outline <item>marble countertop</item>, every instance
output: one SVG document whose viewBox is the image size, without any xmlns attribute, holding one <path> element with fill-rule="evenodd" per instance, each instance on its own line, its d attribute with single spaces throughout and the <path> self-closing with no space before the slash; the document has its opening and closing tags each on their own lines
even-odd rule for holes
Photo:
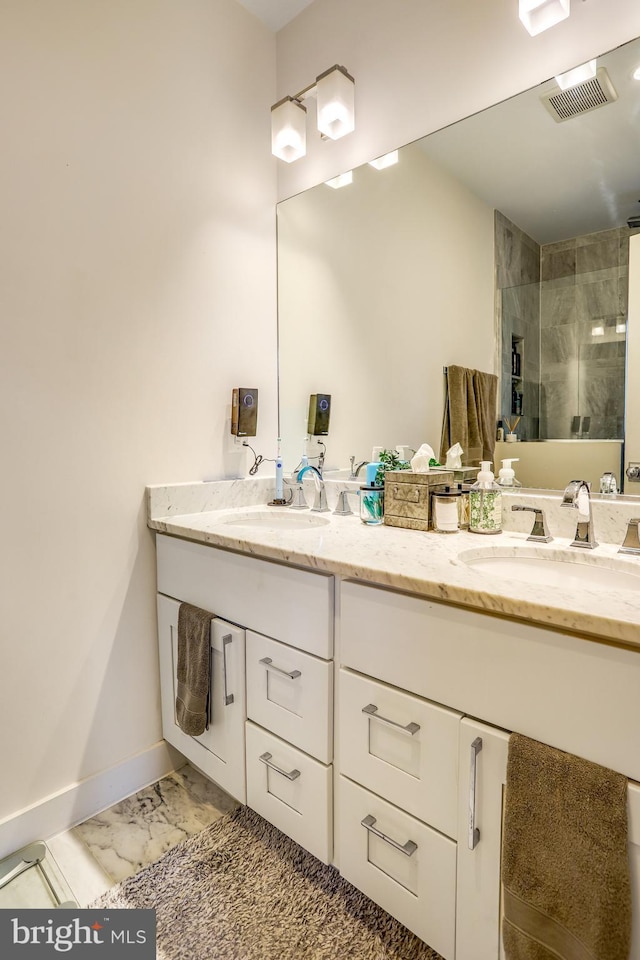
<svg viewBox="0 0 640 960">
<path fill-rule="evenodd" d="M 571 511 L 556 512 L 560 498 L 515 491 L 504 498 L 509 512 L 509 501 L 534 504 L 544 500 L 554 541 L 547 545 L 527 542 L 532 514 L 513 514 L 513 529 L 496 536 L 483 536 L 463 531 L 448 535 L 382 526 L 365 526 L 356 515 L 345 517 L 299 511 L 298 516 L 320 517 L 328 522 L 302 529 L 278 529 L 252 524 L 256 514 L 289 512 L 289 508 L 267 507 L 266 482 L 253 480 L 147 487 L 148 526 L 156 531 L 260 557 L 285 562 L 487 612 L 611 642 L 640 647 L 640 558 L 618 555 L 619 532 L 628 516 L 638 515 L 638 503 L 622 503 L 619 510 L 609 502 L 600 509 L 602 530 L 615 529 L 615 542 L 602 542 L 603 534 L 596 527 L 601 543 L 593 552 L 569 547 L 574 519 Z M 528 574 L 512 576 L 469 565 L 461 556 L 483 555 L 489 547 L 508 560 L 518 555 L 544 557 L 553 554 L 569 562 L 575 575 L 561 585 L 554 582 L 532 583 Z M 604 557 L 609 569 L 602 583 L 593 570 Z M 615 516 L 607 528 L 605 510 Z"/>
</svg>

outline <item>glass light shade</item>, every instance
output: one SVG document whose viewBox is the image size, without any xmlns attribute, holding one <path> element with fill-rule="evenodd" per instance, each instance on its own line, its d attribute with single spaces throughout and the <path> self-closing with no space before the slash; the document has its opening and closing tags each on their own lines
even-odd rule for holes
<svg viewBox="0 0 640 960">
<path fill-rule="evenodd" d="M 530 35 L 534 36 L 553 26 L 570 16 L 570 0 L 519 0 L 519 17 Z"/>
<path fill-rule="evenodd" d="M 379 170 L 384 169 L 397 163 L 399 158 L 397 149 L 389 153 L 369 162 L 369 165 Z"/>
<path fill-rule="evenodd" d="M 622 334 L 626 333 L 626 322 L 617 322 L 616 325 L 615 329 L 616 333 L 621 334 Z"/>
<path fill-rule="evenodd" d="M 604 330 L 604 326 L 600 325 L 592 327 L 591 334 L 593 336 L 604 336 L 605 332 Z"/>
<path fill-rule="evenodd" d="M 289 163 L 303 157 L 306 153 L 306 107 L 291 98 L 287 97 L 271 108 L 272 142 L 272 154 L 282 160 Z"/>
<path fill-rule="evenodd" d="M 584 82 L 596 76 L 597 61 L 594 59 L 573 69 L 555 77 L 560 89 L 565 90 Z"/>
<path fill-rule="evenodd" d="M 353 179 L 353 171 L 347 171 L 325 182 L 326 185 L 336 189 L 351 184 Z"/>
<path fill-rule="evenodd" d="M 336 140 L 353 131 L 355 126 L 354 104 L 355 96 L 355 84 L 353 79 L 341 68 L 337 66 L 317 77 L 317 124 L 319 132 L 331 139 Z"/>
</svg>

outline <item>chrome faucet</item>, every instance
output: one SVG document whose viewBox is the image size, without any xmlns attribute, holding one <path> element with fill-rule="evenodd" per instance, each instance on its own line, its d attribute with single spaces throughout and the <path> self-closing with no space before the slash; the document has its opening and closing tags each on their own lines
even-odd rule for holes
<svg viewBox="0 0 640 960">
<path fill-rule="evenodd" d="M 353 480 L 357 479 L 360 471 L 360 470 L 369 462 L 365 460 L 355 463 L 355 456 L 351 456 L 350 459 L 351 469 L 351 473 L 349 479 Z"/>
<path fill-rule="evenodd" d="M 575 537 L 570 546 L 592 549 L 598 546 L 594 532 L 591 506 L 590 487 L 585 480 L 573 480 L 567 486 L 563 494 L 562 505 L 568 507 L 577 509 L 579 513 Z"/>
<path fill-rule="evenodd" d="M 527 539 L 530 541 L 548 543 L 554 540 L 547 530 L 546 519 L 543 510 L 538 508 L 521 505 L 512 505 L 511 511 L 519 511 L 530 512 L 534 514 L 534 522 L 532 530 Z"/>
<path fill-rule="evenodd" d="M 297 475 L 297 481 L 301 482 L 304 476 L 307 472 L 311 472 L 315 483 L 315 496 L 314 503 L 311 510 L 317 512 L 326 512 L 329 510 L 326 498 L 324 482 L 320 472 L 315 466 L 307 465 L 300 470 Z"/>
</svg>

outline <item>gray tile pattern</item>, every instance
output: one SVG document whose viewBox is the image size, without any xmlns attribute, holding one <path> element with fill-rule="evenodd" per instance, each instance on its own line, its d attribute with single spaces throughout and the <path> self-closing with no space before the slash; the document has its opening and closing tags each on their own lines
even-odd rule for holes
<svg viewBox="0 0 640 960">
<path fill-rule="evenodd" d="M 577 416 L 582 424 L 590 420 L 588 436 L 594 440 L 623 437 L 626 332 L 615 329 L 626 322 L 628 290 L 628 255 L 630 231 L 626 227 L 569 239 L 537 248 L 539 261 L 537 278 L 530 259 L 536 243 L 500 213 L 496 213 L 496 274 L 501 298 L 502 328 L 502 368 L 500 402 L 502 411 L 510 410 L 512 386 L 511 345 L 513 338 L 521 339 L 518 348 L 522 353 L 523 418 L 517 432 L 523 438 L 569 438 L 582 435 L 571 431 Z M 537 405 L 539 409 L 539 434 L 536 429 Z"/>
</svg>

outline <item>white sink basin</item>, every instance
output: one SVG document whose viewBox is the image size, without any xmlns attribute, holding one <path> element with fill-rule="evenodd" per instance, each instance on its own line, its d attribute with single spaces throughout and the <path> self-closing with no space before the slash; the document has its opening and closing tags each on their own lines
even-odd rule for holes
<svg viewBox="0 0 640 960">
<path fill-rule="evenodd" d="M 292 530 L 303 531 L 327 525 L 330 521 L 327 517 L 314 513 L 295 512 L 280 508 L 274 508 L 273 511 L 264 511 L 233 516 L 221 521 L 225 525 L 260 528 L 267 530 Z"/>
<path fill-rule="evenodd" d="M 523 549 L 496 546 L 461 552 L 458 559 L 489 577 L 503 579 L 516 579 L 533 584 L 575 588 L 623 589 L 636 591 L 640 589 L 640 563 L 637 571 L 631 570 L 625 562 L 611 558 L 582 553 L 577 549 L 550 552 L 546 554 Z"/>
</svg>

